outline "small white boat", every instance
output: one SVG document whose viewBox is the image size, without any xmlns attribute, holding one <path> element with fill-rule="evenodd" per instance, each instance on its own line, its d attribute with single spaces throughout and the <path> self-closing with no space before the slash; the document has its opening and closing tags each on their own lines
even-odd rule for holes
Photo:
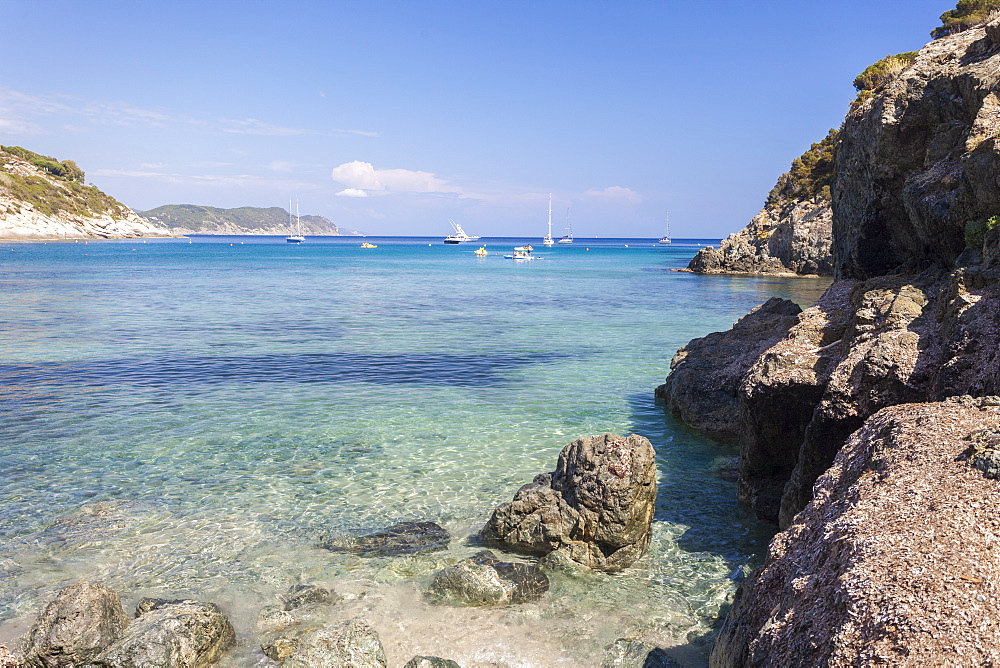
<svg viewBox="0 0 1000 668">
<path fill-rule="evenodd" d="M 366 249 L 370 249 L 377 248 L 378 246 L 369 242 L 364 242 L 361 244 L 361 248 Z"/>
<path fill-rule="evenodd" d="M 503 256 L 505 259 L 522 260 L 532 260 L 536 258 L 528 251 L 520 250 L 514 250 L 512 254 Z"/>
<path fill-rule="evenodd" d="M 475 250 L 474 253 L 475 254 L 480 257 L 488 255 L 488 251 L 485 248 L 485 246 L 481 246 L 481 247 Z"/>
<path fill-rule="evenodd" d="M 305 242 L 305 237 L 301 235 L 300 227 L 300 218 L 299 213 L 298 204 L 296 201 L 296 233 L 285 238 L 287 243 L 297 244 Z M 289 225 L 291 228 L 291 202 L 290 200 L 289 215 Z"/>
<path fill-rule="evenodd" d="M 479 236 L 469 235 L 465 232 L 459 224 L 454 221 L 449 221 L 454 229 L 454 233 L 448 236 L 444 240 L 444 244 L 457 244 L 465 242 L 477 241 L 481 238 Z"/>
<path fill-rule="evenodd" d="M 666 220 L 665 235 L 657 241 L 662 245 L 668 245 L 672 244 L 672 240 L 670 235 L 669 226 L 669 214 L 666 215 Z"/>
</svg>

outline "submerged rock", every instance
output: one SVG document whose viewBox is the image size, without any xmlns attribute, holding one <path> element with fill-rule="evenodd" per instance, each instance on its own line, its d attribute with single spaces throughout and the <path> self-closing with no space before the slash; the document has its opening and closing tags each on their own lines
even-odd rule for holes
<svg viewBox="0 0 1000 668">
<path fill-rule="evenodd" d="M 322 547 L 335 552 L 348 552 L 368 556 L 394 556 L 446 549 L 451 538 L 449 532 L 434 522 L 402 522 L 372 534 L 354 537 L 328 537 L 321 542 Z"/>
<path fill-rule="evenodd" d="M 452 660 L 444 659 L 434 656 L 415 656 L 404 665 L 404 668 L 461 668 L 460 664 Z"/>
<path fill-rule="evenodd" d="M 21 653 L 21 661 L 23 666 L 61 666 L 82 665 L 92 662 L 101 651 L 122 636 L 130 622 L 116 593 L 105 585 L 82 581 L 63 589 L 38 618 L 28 634 Z"/>
<path fill-rule="evenodd" d="M 387 663 L 383 647 L 376 631 L 365 620 L 353 619 L 336 629 L 319 628 L 309 630 L 298 639 L 295 650 L 285 661 L 283 665 L 288 668 L 313 668 L 317 666 L 349 666 L 353 668 L 385 668 Z"/>
<path fill-rule="evenodd" d="M 311 604 L 318 603 L 325 603 L 337 600 L 337 596 L 326 589 L 317 585 L 304 584 L 292 585 L 283 598 L 283 605 L 285 612 Z"/>
<path fill-rule="evenodd" d="M 229 621 L 215 604 L 189 600 L 167 600 L 145 598 L 137 606 L 135 620 L 124 635 L 100 654 L 96 662 L 107 666 L 144 667 L 204 666 L 216 661 L 236 643 L 235 631 Z"/>
<path fill-rule="evenodd" d="M 485 544 L 526 553 L 542 555 L 558 550 L 574 561 L 594 569 L 612 572 L 626 568 L 643 555 L 650 542 L 656 492 L 655 469 L 655 453 L 648 439 L 634 434 L 624 438 L 609 434 L 575 440 L 562 449 L 555 472 L 540 475 L 519 490 L 512 501 L 496 508 L 481 533 Z"/>
<path fill-rule="evenodd" d="M 492 606 L 523 603 L 539 599 L 549 588 L 549 579 L 539 567 L 531 564 L 502 562 L 491 551 L 485 550 L 440 571 L 434 576 L 428 594 L 437 602 L 469 606 Z"/>
<path fill-rule="evenodd" d="M 671 657 L 662 649 L 637 640 L 618 639 L 606 651 L 606 657 L 600 668 L 682 668 L 682 664 Z"/>
</svg>

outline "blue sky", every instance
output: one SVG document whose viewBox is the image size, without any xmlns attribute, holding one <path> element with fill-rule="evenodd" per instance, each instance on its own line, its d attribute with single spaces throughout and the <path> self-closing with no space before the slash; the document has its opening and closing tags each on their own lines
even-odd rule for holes
<svg viewBox="0 0 1000 668">
<path fill-rule="evenodd" d="M 79 163 L 88 181 L 137 210 L 182 203 L 216 206 L 283 206 L 297 197 L 303 214 L 325 215 L 343 228 L 388 235 L 445 235 L 453 218 L 471 233 L 492 236 L 542 235 L 545 229 L 548 195 L 552 192 L 555 235 L 570 221 L 577 236 L 660 236 L 668 210 L 673 237 L 721 237 L 746 225 L 789 162 L 841 122 L 854 93 L 851 81 L 865 66 L 891 53 L 919 49 L 951 4 L 946 0 L 729 1 L 410 1 L 154 1 L 0 0 L 3 53 L 0 63 L 0 142 Z"/>
</svg>

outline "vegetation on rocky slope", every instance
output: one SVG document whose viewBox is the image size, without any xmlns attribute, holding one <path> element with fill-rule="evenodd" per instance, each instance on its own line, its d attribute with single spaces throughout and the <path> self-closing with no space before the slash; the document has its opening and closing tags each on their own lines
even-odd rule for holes
<svg viewBox="0 0 1000 668">
<path fill-rule="evenodd" d="M 766 207 L 782 206 L 787 203 L 813 198 L 818 195 L 830 199 L 830 184 L 833 178 L 833 155 L 838 133 L 836 129 L 831 129 L 823 140 L 812 144 L 804 154 L 793 161 L 789 171 L 781 175 L 767 197 Z"/>
<path fill-rule="evenodd" d="M 943 13 L 940 17 L 942 25 L 936 28 L 930 33 L 935 39 L 960 32 L 982 24 L 990 19 L 995 13 L 1000 12 L 1000 0 L 958 0 L 956 8 Z"/>
<path fill-rule="evenodd" d="M 36 212 L 49 216 L 61 213 L 73 216 L 98 217 L 103 215 L 124 216 L 129 212 L 121 203 L 94 187 L 83 183 L 85 173 L 71 160 L 61 161 L 47 156 L 43 156 L 18 146 L 0 146 L 0 195 L 7 195 L 33 207 Z M 39 170 L 34 174 L 26 174 L 24 169 L 16 169 L 14 163 L 26 162 Z"/>
<path fill-rule="evenodd" d="M 851 110 L 855 109 L 875 95 L 876 90 L 898 75 L 915 61 L 918 51 L 912 51 L 893 55 L 889 55 L 867 67 L 863 72 L 854 79 L 853 84 L 858 93 L 855 99 L 851 104 Z"/>
</svg>

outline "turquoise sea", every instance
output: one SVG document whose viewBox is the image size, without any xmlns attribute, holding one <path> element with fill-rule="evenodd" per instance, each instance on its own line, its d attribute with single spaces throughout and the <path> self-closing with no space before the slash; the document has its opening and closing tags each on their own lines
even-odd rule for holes
<svg viewBox="0 0 1000 668">
<path fill-rule="evenodd" d="M 218 603 L 234 623 L 241 643 L 226 665 L 268 665 L 259 651 L 258 614 L 295 583 L 316 583 L 336 591 L 343 600 L 313 612 L 312 625 L 362 617 L 379 631 L 392 667 L 418 654 L 438 655 L 468 666 L 600 666 L 606 647 L 623 636 L 659 644 L 693 666 L 704 660 L 703 641 L 741 577 L 765 547 L 772 530 L 755 522 L 735 500 L 735 486 L 716 471 L 735 452 L 687 430 L 652 400 L 675 351 L 691 338 L 729 327 L 742 314 L 776 294 L 809 306 L 828 284 L 823 280 L 702 276 L 677 272 L 706 240 L 677 240 L 668 248 L 648 239 L 577 239 L 574 245 L 538 248 L 540 239 L 483 239 L 490 256 L 473 255 L 479 244 L 443 245 L 440 238 L 370 238 L 376 249 L 362 249 L 357 237 L 311 238 L 300 246 L 272 237 L 197 237 L 175 240 L 0 245 L 0 640 L 10 646 L 60 587 L 85 578 L 118 590 L 128 610 L 141 596 L 190 597 Z M 538 473 L 552 471 L 561 448 L 578 437 L 607 433 L 646 435 L 659 453 L 659 491 L 654 543 L 648 556 L 622 575 L 552 573 L 552 590 L 538 603 L 498 609 L 464 609 L 430 605 L 422 593 L 435 570 L 477 551 L 476 534 L 491 512 Z M 454 536 L 449 550 L 424 556 L 369 558 L 330 553 L 316 545 L 327 534 L 364 534 L 407 519 L 437 521 Z M 501 256 L 523 242 L 536 244 L 537 261 L 517 262 Z"/>
</svg>

